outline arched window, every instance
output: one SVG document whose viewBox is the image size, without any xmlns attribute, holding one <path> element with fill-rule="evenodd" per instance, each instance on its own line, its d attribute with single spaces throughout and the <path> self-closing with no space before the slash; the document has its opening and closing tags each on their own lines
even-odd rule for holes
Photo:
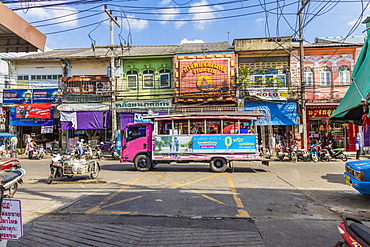
<svg viewBox="0 0 370 247">
<path fill-rule="evenodd" d="M 170 87 L 171 85 L 171 81 L 170 72 L 172 72 L 168 69 L 163 69 L 159 70 L 159 82 L 160 88 Z"/>
<path fill-rule="evenodd" d="M 154 72 L 155 71 L 147 69 L 149 70 L 144 70 L 143 73 L 143 88 L 154 88 Z"/>
<path fill-rule="evenodd" d="M 340 66 L 338 70 L 339 72 L 339 85 L 349 85 L 350 83 L 350 70 L 348 66 L 344 65 Z"/>
<path fill-rule="evenodd" d="M 127 88 L 136 89 L 137 87 L 137 83 L 138 77 L 137 79 L 138 73 L 138 72 L 134 70 L 127 71 L 127 77 L 126 75 L 127 83 Z"/>
<path fill-rule="evenodd" d="M 304 67 L 304 73 L 303 77 L 304 75 L 303 81 L 304 79 L 304 86 L 313 86 L 313 71 L 311 67 Z"/>
<path fill-rule="evenodd" d="M 320 86 L 330 86 L 331 84 L 331 70 L 328 66 L 324 66 L 320 68 Z"/>
</svg>

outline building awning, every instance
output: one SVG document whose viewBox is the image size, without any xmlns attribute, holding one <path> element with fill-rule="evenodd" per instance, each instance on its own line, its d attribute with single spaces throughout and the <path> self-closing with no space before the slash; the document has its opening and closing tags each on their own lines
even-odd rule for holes
<svg viewBox="0 0 370 247">
<path fill-rule="evenodd" d="M 330 119 L 334 121 L 337 120 L 352 121 L 358 123 L 361 121 L 362 117 L 369 109 L 365 106 L 369 103 L 370 95 L 370 43 L 369 34 L 361 51 L 353 71 L 352 76 L 353 81 L 340 104 L 330 117 Z"/>
<path fill-rule="evenodd" d="M 110 109 L 110 105 L 106 104 L 93 103 L 89 104 L 63 104 L 58 106 L 57 109 L 59 111 L 75 112 L 82 111 L 92 111 L 90 112 L 97 111 L 109 111 Z"/>
<path fill-rule="evenodd" d="M 0 53 L 19 52 L 35 52 L 39 50 L 44 51 L 45 47 L 46 40 L 46 36 L 22 18 L 15 13 L 10 9 L 0 2 Z"/>
</svg>

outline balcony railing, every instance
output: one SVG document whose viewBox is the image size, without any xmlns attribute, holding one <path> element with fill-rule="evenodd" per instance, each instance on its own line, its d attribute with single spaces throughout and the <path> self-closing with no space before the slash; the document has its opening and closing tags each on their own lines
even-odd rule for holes
<svg viewBox="0 0 370 247">
<path fill-rule="evenodd" d="M 69 94 L 74 94 L 78 95 L 85 94 L 106 94 L 111 93 L 111 87 L 110 78 L 105 76 L 97 76 L 79 77 L 63 77 L 59 79 L 59 86 L 62 90 L 64 95 Z"/>
</svg>

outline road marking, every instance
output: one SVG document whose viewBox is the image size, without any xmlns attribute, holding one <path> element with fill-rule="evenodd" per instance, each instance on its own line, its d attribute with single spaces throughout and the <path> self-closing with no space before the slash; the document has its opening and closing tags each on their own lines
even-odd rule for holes
<svg viewBox="0 0 370 247">
<path fill-rule="evenodd" d="M 176 185 L 180 187 L 189 185 L 195 183 L 205 180 L 218 176 L 223 175 L 223 173 L 221 173 L 213 175 L 207 177 L 192 181 L 182 184 L 175 182 L 165 177 L 154 172 L 150 172 L 150 173 L 159 177 Z"/>
<path fill-rule="evenodd" d="M 243 209 L 244 207 L 244 206 L 241 200 L 238 196 L 238 194 L 235 188 L 235 186 L 232 179 L 230 175 L 226 173 L 226 175 L 228 182 L 230 188 L 233 195 L 234 201 L 236 202 L 238 209 L 237 207 L 238 214 L 235 216 L 240 217 L 250 217 L 250 216 L 247 212 L 247 211 Z"/>
<path fill-rule="evenodd" d="M 97 205 L 94 207 L 84 212 L 87 213 L 94 213 L 101 209 L 101 205 L 102 205 L 108 202 L 120 193 L 124 191 L 126 189 L 134 184 L 138 181 L 147 174 L 145 173 L 143 174 L 134 180 L 130 183 L 121 188 L 113 193 L 109 196 L 107 197 L 103 200 Z"/>
</svg>

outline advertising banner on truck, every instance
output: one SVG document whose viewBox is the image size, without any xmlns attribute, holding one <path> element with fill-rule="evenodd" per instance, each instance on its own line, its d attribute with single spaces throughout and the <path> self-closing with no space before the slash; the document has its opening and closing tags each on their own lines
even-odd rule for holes
<svg viewBox="0 0 370 247">
<path fill-rule="evenodd" d="M 257 152 L 256 135 L 242 135 L 238 134 L 234 135 L 197 135 L 191 136 L 187 135 L 181 136 L 173 136 L 169 135 L 161 136 L 156 136 L 155 153 L 160 154 L 168 154 L 195 153 L 244 153 Z"/>
</svg>

